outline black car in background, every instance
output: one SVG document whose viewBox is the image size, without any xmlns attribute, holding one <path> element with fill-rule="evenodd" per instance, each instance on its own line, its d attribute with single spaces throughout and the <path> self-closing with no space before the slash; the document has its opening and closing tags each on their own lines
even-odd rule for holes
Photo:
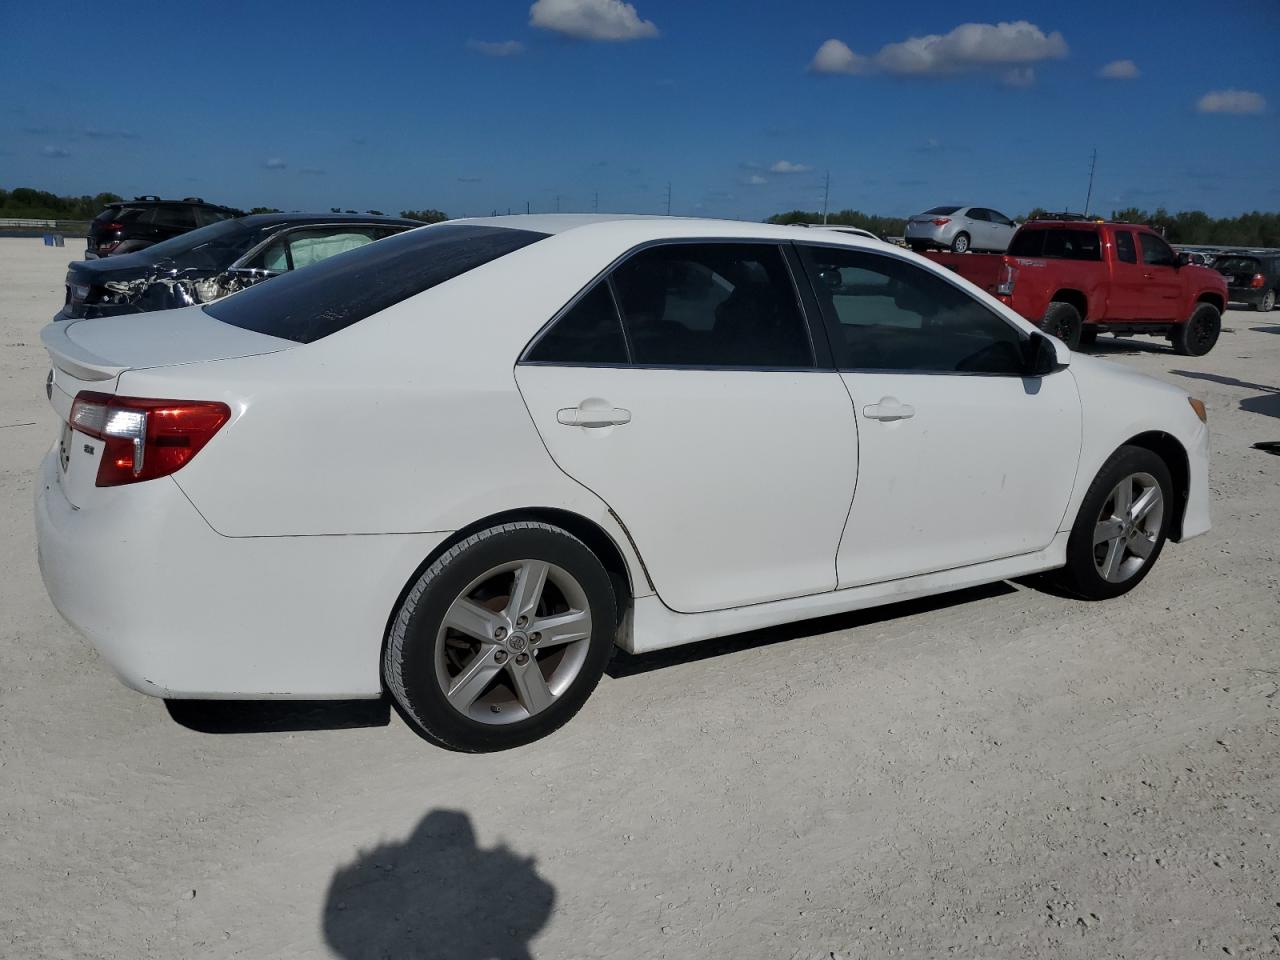
<svg viewBox="0 0 1280 960">
<path fill-rule="evenodd" d="M 121 201 L 108 206 L 91 223 L 87 237 L 86 260 L 131 253 L 204 226 L 245 215 L 243 211 L 206 202 L 199 198 L 191 197 L 180 200 L 163 200 L 156 196 L 142 196 L 130 201 Z"/>
<path fill-rule="evenodd" d="M 71 263 L 66 278 L 65 306 L 53 319 L 57 321 L 153 311 L 212 302 L 284 272 L 319 262 L 337 254 L 422 225 L 419 221 L 376 216 L 284 213 L 248 216 L 220 221 L 130 254 Z"/>
<path fill-rule="evenodd" d="M 1264 250 L 1219 255 L 1214 261 L 1213 268 L 1225 276 L 1228 286 L 1228 297 L 1231 302 L 1248 303 L 1261 312 L 1269 312 L 1275 307 L 1280 291 L 1280 251 Z"/>
</svg>

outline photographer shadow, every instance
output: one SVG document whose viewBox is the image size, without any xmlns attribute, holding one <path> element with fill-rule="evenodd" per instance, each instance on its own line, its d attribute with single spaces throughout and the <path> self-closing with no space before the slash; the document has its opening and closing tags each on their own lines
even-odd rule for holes
<svg viewBox="0 0 1280 960">
<path fill-rule="evenodd" d="M 323 930 L 328 946 L 342 960 L 414 960 L 487 960 L 494 957 L 531 960 L 530 942 L 547 923 L 555 902 L 555 888 L 536 872 L 533 859 L 522 857 L 504 846 L 479 849 L 469 816 L 457 810 L 432 810 L 403 842 L 386 843 L 359 854 L 354 861 L 334 871 L 323 912 Z"/>
</svg>

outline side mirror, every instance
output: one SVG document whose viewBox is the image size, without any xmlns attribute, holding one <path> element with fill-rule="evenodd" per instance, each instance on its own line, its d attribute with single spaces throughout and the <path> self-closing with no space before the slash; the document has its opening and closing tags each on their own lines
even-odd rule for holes
<svg viewBox="0 0 1280 960">
<path fill-rule="evenodd" d="M 1024 367 L 1024 375 L 1031 377 L 1042 377 L 1065 367 L 1069 361 L 1069 352 L 1064 345 L 1059 353 L 1059 345 L 1051 338 L 1039 333 L 1032 333 L 1029 339 L 1022 344 Z"/>
</svg>

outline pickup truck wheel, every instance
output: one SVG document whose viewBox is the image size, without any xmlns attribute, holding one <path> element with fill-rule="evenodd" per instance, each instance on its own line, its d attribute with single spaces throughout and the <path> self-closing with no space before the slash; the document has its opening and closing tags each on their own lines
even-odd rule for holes
<svg viewBox="0 0 1280 960">
<path fill-rule="evenodd" d="M 970 247 L 970 237 L 966 232 L 961 232 L 956 235 L 951 244 L 951 251 L 955 253 L 964 253 L 969 251 Z"/>
<path fill-rule="evenodd" d="M 1150 449 L 1126 445 L 1117 450 L 1101 469 L 1086 493 L 1068 540 L 1066 566 L 1050 576 L 1064 590 L 1085 600 L 1111 599 L 1127 592 L 1143 580 L 1155 563 L 1166 539 L 1173 501 L 1171 477 L 1166 463 Z"/>
<path fill-rule="evenodd" d="M 1276 301 L 1276 294 L 1275 290 L 1267 290 L 1261 301 L 1255 305 L 1255 309 L 1261 312 L 1270 312 L 1275 307 Z"/>
<path fill-rule="evenodd" d="M 1047 309 L 1041 327 L 1046 332 L 1061 339 L 1072 351 L 1079 349 L 1083 331 L 1082 320 L 1078 310 L 1071 304 L 1063 302 L 1052 302 Z"/>
<path fill-rule="evenodd" d="M 1175 350 L 1178 354 L 1188 356 L 1202 356 L 1208 353 L 1217 342 L 1221 328 L 1221 319 L 1219 311 L 1212 304 L 1200 303 L 1187 322 L 1176 327 L 1171 338 Z"/>
</svg>

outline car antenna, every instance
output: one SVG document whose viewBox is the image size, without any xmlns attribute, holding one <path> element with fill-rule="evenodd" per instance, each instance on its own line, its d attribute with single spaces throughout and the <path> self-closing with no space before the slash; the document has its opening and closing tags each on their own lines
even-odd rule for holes
<svg viewBox="0 0 1280 960">
<path fill-rule="evenodd" d="M 1097 153 L 1096 146 L 1093 150 L 1092 155 L 1087 194 L 1083 212 L 1087 218 L 1089 212 L 1096 161 Z"/>
</svg>

